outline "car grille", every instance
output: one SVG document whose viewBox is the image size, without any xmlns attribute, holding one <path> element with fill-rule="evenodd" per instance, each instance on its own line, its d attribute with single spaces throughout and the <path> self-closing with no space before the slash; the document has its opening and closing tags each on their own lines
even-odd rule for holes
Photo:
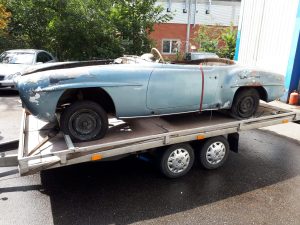
<svg viewBox="0 0 300 225">
<path fill-rule="evenodd" d="M 3 81 L 5 76 L 4 75 L 0 75 L 0 82 L 2 79 Z"/>
</svg>

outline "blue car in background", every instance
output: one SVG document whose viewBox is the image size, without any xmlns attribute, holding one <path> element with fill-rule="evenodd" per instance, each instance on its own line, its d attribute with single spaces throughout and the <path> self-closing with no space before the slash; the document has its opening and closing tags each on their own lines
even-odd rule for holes
<svg viewBox="0 0 300 225">
<path fill-rule="evenodd" d="M 108 114 L 124 120 L 132 118 L 158 116 L 210 110 L 228 109 L 233 116 L 242 119 L 252 117 L 255 113 L 258 107 L 260 99 L 269 102 L 282 96 L 284 92 L 284 77 L 278 74 L 241 66 L 230 60 L 216 58 L 166 63 L 157 49 L 152 49 L 151 53 L 140 56 L 125 56 L 117 59 L 112 63 L 105 65 L 94 65 L 78 63 L 53 66 L 42 65 L 39 69 L 25 73 L 18 80 L 17 85 L 23 104 L 30 113 L 45 121 L 54 122 L 59 119 L 60 129 L 76 141 L 88 141 L 103 138 L 108 128 Z"/>
</svg>

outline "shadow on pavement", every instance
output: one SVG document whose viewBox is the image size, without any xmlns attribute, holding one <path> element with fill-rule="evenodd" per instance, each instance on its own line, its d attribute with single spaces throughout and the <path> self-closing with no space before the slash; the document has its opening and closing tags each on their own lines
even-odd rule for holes
<svg viewBox="0 0 300 225">
<path fill-rule="evenodd" d="M 0 195 L 1 193 L 14 192 L 21 192 L 21 191 L 23 192 L 37 190 L 42 190 L 42 186 L 40 185 L 30 185 L 28 186 L 12 187 L 5 188 L 1 188 L 0 191 Z"/>
<path fill-rule="evenodd" d="M 0 89 L 0 97 L 5 97 L 14 96 L 18 96 L 19 95 L 18 91 L 14 90 L 5 89 L 3 90 Z"/>
<path fill-rule="evenodd" d="M 162 177 L 152 164 L 132 158 L 111 162 L 104 162 L 84 164 L 46 171 L 41 174 L 43 193 L 50 196 L 54 224 L 58 225 L 77 224 L 125 224 L 159 217 L 180 212 L 211 203 L 280 182 L 296 176 L 300 174 L 300 164 L 299 143 L 288 140 L 283 137 L 261 131 L 257 130 L 241 133 L 240 154 L 231 153 L 227 163 L 222 168 L 212 171 L 204 170 L 196 166 L 184 177 L 176 180 L 172 180 Z"/>
</svg>

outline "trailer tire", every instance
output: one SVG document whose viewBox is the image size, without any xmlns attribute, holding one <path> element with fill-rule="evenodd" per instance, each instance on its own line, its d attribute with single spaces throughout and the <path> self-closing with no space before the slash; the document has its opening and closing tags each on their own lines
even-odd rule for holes
<svg viewBox="0 0 300 225">
<path fill-rule="evenodd" d="M 73 141 L 89 141 L 98 139 L 102 138 L 106 134 L 108 127 L 108 118 L 106 113 L 100 105 L 92 101 L 79 101 L 74 103 L 70 106 L 64 110 L 60 118 L 60 127 L 62 131 L 66 134 L 70 136 Z"/>
<path fill-rule="evenodd" d="M 188 144 L 178 144 L 170 146 L 161 154 L 159 165 L 160 165 L 160 170 L 166 177 L 171 178 L 177 178 L 182 176 L 186 174 L 190 170 L 193 165 L 195 156 L 194 155 L 194 151 L 192 147 Z"/>
<path fill-rule="evenodd" d="M 229 151 L 229 144 L 227 140 L 227 139 L 222 136 L 218 136 L 207 139 L 204 143 L 203 142 L 200 148 L 200 152 L 198 152 L 198 158 L 201 165 L 203 167 L 210 170 L 212 169 L 216 169 L 220 167 L 224 164 L 228 157 Z"/>
</svg>

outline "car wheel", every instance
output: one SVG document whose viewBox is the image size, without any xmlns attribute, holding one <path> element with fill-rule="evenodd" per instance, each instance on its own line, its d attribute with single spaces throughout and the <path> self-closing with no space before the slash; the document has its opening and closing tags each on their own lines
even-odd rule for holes
<svg viewBox="0 0 300 225">
<path fill-rule="evenodd" d="M 77 141 L 89 141 L 98 139 L 102 138 L 106 134 L 108 127 L 108 118 L 106 113 L 101 106 L 94 102 L 90 101 L 80 101 L 72 104 L 72 105 L 65 109 L 61 116 L 60 121 L 60 126 L 62 131 L 70 136 L 72 140 Z"/>
<path fill-rule="evenodd" d="M 160 161 L 160 169 L 163 174 L 169 178 L 177 178 L 182 176 L 186 174 L 191 168 L 194 162 L 194 151 L 192 147 L 188 144 L 177 144 L 169 147 L 165 150 L 161 156 Z"/>
<path fill-rule="evenodd" d="M 249 118 L 255 114 L 258 108 L 259 102 L 259 96 L 258 92 L 254 89 L 250 88 L 252 89 L 246 89 L 238 92 L 234 98 L 233 103 L 231 108 L 231 112 L 232 116 L 241 119 Z"/>
<path fill-rule="evenodd" d="M 228 157 L 229 151 L 229 145 L 227 139 L 222 136 L 218 136 L 216 137 L 210 138 L 204 142 L 201 146 L 200 151 L 198 155 L 199 156 L 198 158 L 201 165 L 203 167 L 206 169 L 214 169 L 218 168 L 224 164 Z"/>
</svg>

